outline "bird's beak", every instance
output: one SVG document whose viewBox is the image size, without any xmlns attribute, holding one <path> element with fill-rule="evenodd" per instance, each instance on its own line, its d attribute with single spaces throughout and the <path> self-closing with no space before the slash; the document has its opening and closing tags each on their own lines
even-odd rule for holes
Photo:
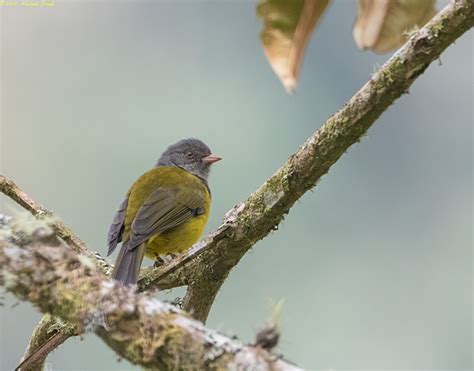
<svg viewBox="0 0 474 371">
<path fill-rule="evenodd" d="M 202 162 L 204 162 L 206 164 L 211 164 L 221 160 L 221 157 L 216 156 L 212 154 L 207 156 L 203 158 L 202 157 Z"/>
</svg>

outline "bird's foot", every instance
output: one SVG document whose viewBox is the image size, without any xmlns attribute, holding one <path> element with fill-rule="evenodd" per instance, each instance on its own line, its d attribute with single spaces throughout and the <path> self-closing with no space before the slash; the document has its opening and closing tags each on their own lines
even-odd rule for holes
<svg viewBox="0 0 474 371">
<path fill-rule="evenodd" d="M 165 264 L 166 263 L 164 259 L 160 256 L 156 256 L 156 258 L 154 264 L 154 268 L 157 268 Z"/>
<path fill-rule="evenodd" d="M 176 254 L 168 253 L 170 254 L 162 255 L 157 255 L 156 258 L 154 265 L 155 268 L 159 267 L 170 262 L 172 260 L 177 257 L 177 254 Z"/>
</svg>

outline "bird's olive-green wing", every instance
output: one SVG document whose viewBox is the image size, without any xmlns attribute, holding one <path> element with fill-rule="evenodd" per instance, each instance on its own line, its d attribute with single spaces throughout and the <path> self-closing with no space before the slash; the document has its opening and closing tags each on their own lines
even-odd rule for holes
<svg viewBox="0 0 474 371">
<path fill-rule="evenodd" d="M 203 208 L 205 203 L 206 191 L 204 187 L 198 188 L 187 189 L 187 187 L 160 187 L 151 193 L 140 208 L 132 223 L 130 239 L 127 243 L 129 249 L 134 249 L 154 235 L 165 232 L 186 222 L 192 218 L 205 212 Z"/>
</svg>

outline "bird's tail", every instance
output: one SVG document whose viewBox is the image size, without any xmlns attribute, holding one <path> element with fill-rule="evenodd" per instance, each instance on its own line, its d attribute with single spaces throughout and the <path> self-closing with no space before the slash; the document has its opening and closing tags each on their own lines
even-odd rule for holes
<svg viewBox="0 0 474 371">
<path fill-rule="evenodd" d="M 142 261 L 144 256 L 145 250 L 145 245 L 144 243 L 130 250 L 126 243 L 127 242 L 123 243 L 119 254 L 116 261 L 114 269 L 112 273 L 112 278 L 123 283 L 125 285 L 132 285 L 137 283 L 139 273 Z"/>
</svg>

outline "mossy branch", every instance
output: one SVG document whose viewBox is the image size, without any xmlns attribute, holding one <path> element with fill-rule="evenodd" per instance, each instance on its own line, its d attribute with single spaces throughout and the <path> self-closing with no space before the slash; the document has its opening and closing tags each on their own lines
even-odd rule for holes
<svg viewBox="0 0 474 371">
<path fill-rule="evenodd" d="M 205 320 L 219 288 L 231 270 L 254 244 L 276 228 L 292 206 L 304 193 L 314 187 L 316 183 L 342 155 L 353 144 L 359 141 L 374 122 L 392 103 L 408 90 L 415 79 L 451 44 L 460 36 L 471 28 L 474 22 L 472 0 L 453 0 L 450 4 L 408 40 L 406 44 L 335 114 L 294 154 L 290 157 L 285 165 L 243 203 L 232 210 L 226 217 L 222 226 L 187 252 L 160 268 L 144 270 L 139 286 L 142 290 L 152 287 L 169 288 L 187 284 L 188 289 L 185 301 L 185 309 L 194 314 L 195 318 Z"/>
<path fill-rule="evenodd" d="M 48 355 L 70 337 L 76 335 L 76 329 L 72 326 L 61 321 L 56 317 L 48 313 L 46 313 L 35 328 L 31 336 L 23 357 L 20 364 L 16 367 L 15 371 L 27 370 L 30 371 L 42 371 L 44 361 Z"/>
<path fill-rule="evenodd" d="M 337 112 L 289 158 L 285 165 L 279 170 L 243 203 L 234 209 L 226 218 L 223 225 L 214 233 L 201 242 L 199 259 L 190 259 L 181 272 L 182 278 L 188 285 L 184 309 L 192 313 L 196 319 L 205 320 L 219 288 L 231 270 L 254 244 L 275 229 L 296 201 L 306 192 L 314 187 L 317 183 L 349 148 L 353 144 L 361 140 L 365 133 L 378 118 L 394 101 L 407 92 L 414 80 L 423 73 L 430 63 L 438 59 L 441 53 L 460 36 L 474 25 L 473 0 L 453 0 L 424 27 L 410 37 L 404 46 L 395 53 L 349 101 Z M 148 285 L 163 279 L 166 275 L 159 270 L 151 270 L 145 274 L 143 281 Z M 188 256 L 195 256 L 197 251 L 191 251 Z"/>
<path fill-rule="evenodd" d="M 138 365 L 151 369 L 194 369 L 198 370 L 211 369 L 221 370 L 228 369 L 248 369 L 301 370 L 295 366 L 259 346 L 248 345 L 209 329 L 172 305 L 166 304 L 145 294 L 137 294 L 133 288 L 126 287 L 116 281 L 105 278 L 88 258 L 75 252 L 63 244 L 51 245 L 45 242 L 44 235 L 38 234 L 39 238 L 28 236 L 28 241 L 19 245 L 13 231 L 7 238 L 0 238 L 0 284 L 20 299 L 29 301 L 44 313 L 50 313 L 74 325 L 81 332 L 93 331 L 100 337 L 119 355 Z"/>
<path fill-rule="evenodd" d="M 12 180 L 0 174 L 0 192 L 7 196 L 39 219 L 47 220 L 49 225 L 58 237 L 68 244 L 75 251 L 86 255 L 105 276 L 110 275 L 113 268 L 100 254 L 89 249 L 81 239 L 76 235 L 49 210 L 45 208 L 34 200 Z M 46 314 L 36 326 L 33 332 L 21 361 L 16 370 L 41 371 L 46 357 L 69 337 L 78 335 L 73 326 L 67 323 L 62 326 L 57 325 L 59 321 L 57 317 Z M 189 252 L 185 257 L 181 256 L 163 266 L 159 270 L 166 278 L 162 282 L 150 281 L 148 285 L 142 282 L 139 287 L 139 291 L 146 291 L 152 283 L 158 289 L 166 289 L 186 285 L 181 276 L 173 273 L 179 268 L 190 258 Z M 192 248 L 197 254 L 200 250 L 198 244 Z M 2 218 L 2 224 L 7 223 L 8 217 Z"/>
</svg>

